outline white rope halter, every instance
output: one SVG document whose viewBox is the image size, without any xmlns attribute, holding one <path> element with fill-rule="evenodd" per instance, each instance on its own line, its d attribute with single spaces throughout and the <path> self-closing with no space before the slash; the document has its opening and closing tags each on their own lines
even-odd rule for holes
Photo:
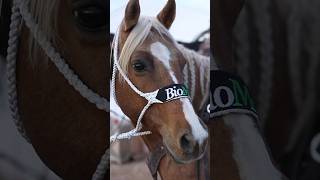
<svg viewBox="0 0 320 180">
<path fill-rule="evenodd" d="M 27 136 L 24 128 L 23 123 L 20 118 L 18 108 L 17 92 L 16 81 L 16 62 L 18 50 L 18 46 L 20 33 L 20 29 L 22 24 L 22 19 L 25 23 L 26 27 L 28 27 L 33 37 L 37 42 L 52 62 L 57 68 L 62 75 L 67 79 L 68 83 L 86 99 L 90 102 L 96 105 L 97 108 L 106 112 L 109 112 L 109 102 L 106 98 L 102 97 L 98 94 L 86 86 L 69 66 L 58 52 L 52 45 L 40 28 L 38 24 L 34 20 L 29 10 L 29 0 L 14 0 L 13 3 L 9 36 L 7 54 L 7 63 L 9 104 L 13 119 L 18 130 L 23 137 L 29 142 L 30 142 Z M 109 149 L 106 149 L 99 163 L 95 172 L 92 177 L 93 180 L 99 180 L 104 178 L 106 170 L 108 169 L 109 157 Z"/>
<path fill-rule="evenodd" d="M 116 103 L 118 103 L 117 100 L 115 90 L 116 73 L 118 70 L 120 74 L 128 84 L 132 90 L 140 96 L 144 98 L 148 101 L 146 105 L 145 105 L 138 118 L 137 123 L 135 128 L 128 132 L 123 133 L 119 134 L 115 134 L 110 137 L 110 142 L 112 143 L 116 141 L 117 140 L 125 139 L 129 139 L 133 137 L 151 134 L 151 131 L 147 131 L 139 132 L 142 128 L 142 120 L 144 115 L 148 109 L 151 105 L 156 104 L 160 104 L 165 103 L 157 99 L 157 94 L 158 96 L 159 89 L 156 90 L 152 92 L 145 93 L 141 91 L 134 85 L 123 71 L 120 66 L 118 60 L 119 62 L 118 56 L 119 30 L 118 28 L 113 41 L 113 60 L 114 58 L 113 68 L 111 88 L 112 93 L 114 97 Z M 142 33 L 148 33 L 152 27 L 152 23 L 153 19 L 144 17 L 140 17 L 138 24 L 133 28 L 128 37 L 128 39 L 133 38 L 137 39 L 135 38 L 138 36 Z M 148 21 L 147 25 L 145 26 L 144 27 L 142 21 Z M 127 46 L 126 45 L 131 42 L 126 41 L 124 46 Z M 120 54 L 120 58 L 122 58 L 123 52 L 123 50 Z M 184 96 L 180 96 L 182 97 L 177 97 L 180 98 L 187 98 Z M 140 43 L 145 39 L 141 38 L 141 42 L 137 42 Z M 130 47 L 133 48 L 137 48 L 135 47 Z M 142 32 L 141 28 L 143 28 Z M 135 49 L 131 49 L 132 51 Z"/>
</svg>

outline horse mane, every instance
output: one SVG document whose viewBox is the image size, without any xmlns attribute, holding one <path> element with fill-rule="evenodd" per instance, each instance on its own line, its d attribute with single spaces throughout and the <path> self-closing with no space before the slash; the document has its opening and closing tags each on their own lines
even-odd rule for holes
<svg viewBox="0 0 320 180">
<path fill-rule="evenodd" d="M 56 45 L 57 41 L 57 18 L 58 14 L 59 0 L 52 0 L 48 1 L 40 0 L 30 0 L 30 11 L 35 21 L 43 32 L 48 40 L 49 40 L 54 44 L 52 45 Z M 32 34 L 30 34 L 28 38 L 29 48 L 29 57 L 33 64 L 37 63 L 39 62 L 34 62 L 38 59 L 44 60 L 48 60 L 48 57 L 38 58 L 34 57 L 40 54 L 38 53 L 42 50 L 41 49 L 35 39 L 34 39 Z"/>
</svg>

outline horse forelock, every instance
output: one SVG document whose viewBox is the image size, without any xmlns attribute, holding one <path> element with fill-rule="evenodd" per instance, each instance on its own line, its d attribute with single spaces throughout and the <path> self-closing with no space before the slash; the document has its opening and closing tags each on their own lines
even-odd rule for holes
<svg viewBox="0 0 320 180">
<path fill-rule="evenodd" d="M 42 1 L 44 0 L 30 0 L 30 4 L 29 5 L 30 11 L 35 21 L 39 26 L 41 30 L 45 35 L 47 39 L 53 43 L 53 45 L 55 45 L 57 41 L 57 24 L 59 5 L 60 1 L 58 0 Z M 48 58 L 37 58 L 37 54 L 38 55 L 41 48 L 39 47 L 37 42 L 32 35 L 33 34 L 29 34 L 28 41 L 29 45 L 29 58 L 34 64 L 39 62 L 40 59 L 43 60 L 47 60 Z"/>
<path fill-rule="evenodd" d="M 133 53 L 136 49 L 138 47 L 145 41 L 149 35 L 151 39 L 152 32 L 151 34 L 153 28 L 158 34 L 159 34 L 161 38 L 165 37 L 170 39 L 174 44 L 174 45 L 178 44 L 176 42 L 169 32 L 156 18 L 152 17 L 141 16 L 138 22 L 135 26 L 130 33 L 123 46 L 118 60 L 120 66 L 125 73 L 127 73 L 130 60 L 130 58 Z"/>
</svg>

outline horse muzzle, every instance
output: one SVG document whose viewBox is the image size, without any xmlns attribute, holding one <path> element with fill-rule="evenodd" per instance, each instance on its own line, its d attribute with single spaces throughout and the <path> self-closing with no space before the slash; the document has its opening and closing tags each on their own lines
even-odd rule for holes
<svg viewBox="0 0 320 180">
<path fill-rule="evenodd" d="M 191 132 L 187 131 L 179 134 L 177 142 L 175 146 L 170 146 L 169 143 L 165 143 L 167 147 L 168 150 L 175 161 L 179 163 L 184 164 L 192 162 L 201 159 L 206 150 L 208 142 L 208 138 L 205 139 L 201 141 L 197 140 Z"/>
</svg>

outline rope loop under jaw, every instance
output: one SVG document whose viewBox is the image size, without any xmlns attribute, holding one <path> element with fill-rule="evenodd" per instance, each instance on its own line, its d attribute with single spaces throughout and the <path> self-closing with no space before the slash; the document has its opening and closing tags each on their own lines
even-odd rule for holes
<svg viewBox="0 0 320 180">
<path fill-rule="evenodd" d="M 143 127 L 141 122 L 144 115 L 147 110 L 152 104 L 159 103 L 159 102 L 162 103 L 162 102 L 156 99 L 157 91 L 150 93 L 146 93 L 144 97 L 148 100 L 148 102 L 143 109 L 140 114 L 138 119 L 136 127 L 128 132 L 122 133 L 121 134 L 117 133 L 111 136 L 110 138 L 110 142 L 112 143 L 118 140 L 127 139 L 131 139 L 131 137 L 135 137 L 139 136 L 148 135 L 152 133 L 151 131 L 147 131 L 139 132 L 142 128 Z"/>
</svg>

